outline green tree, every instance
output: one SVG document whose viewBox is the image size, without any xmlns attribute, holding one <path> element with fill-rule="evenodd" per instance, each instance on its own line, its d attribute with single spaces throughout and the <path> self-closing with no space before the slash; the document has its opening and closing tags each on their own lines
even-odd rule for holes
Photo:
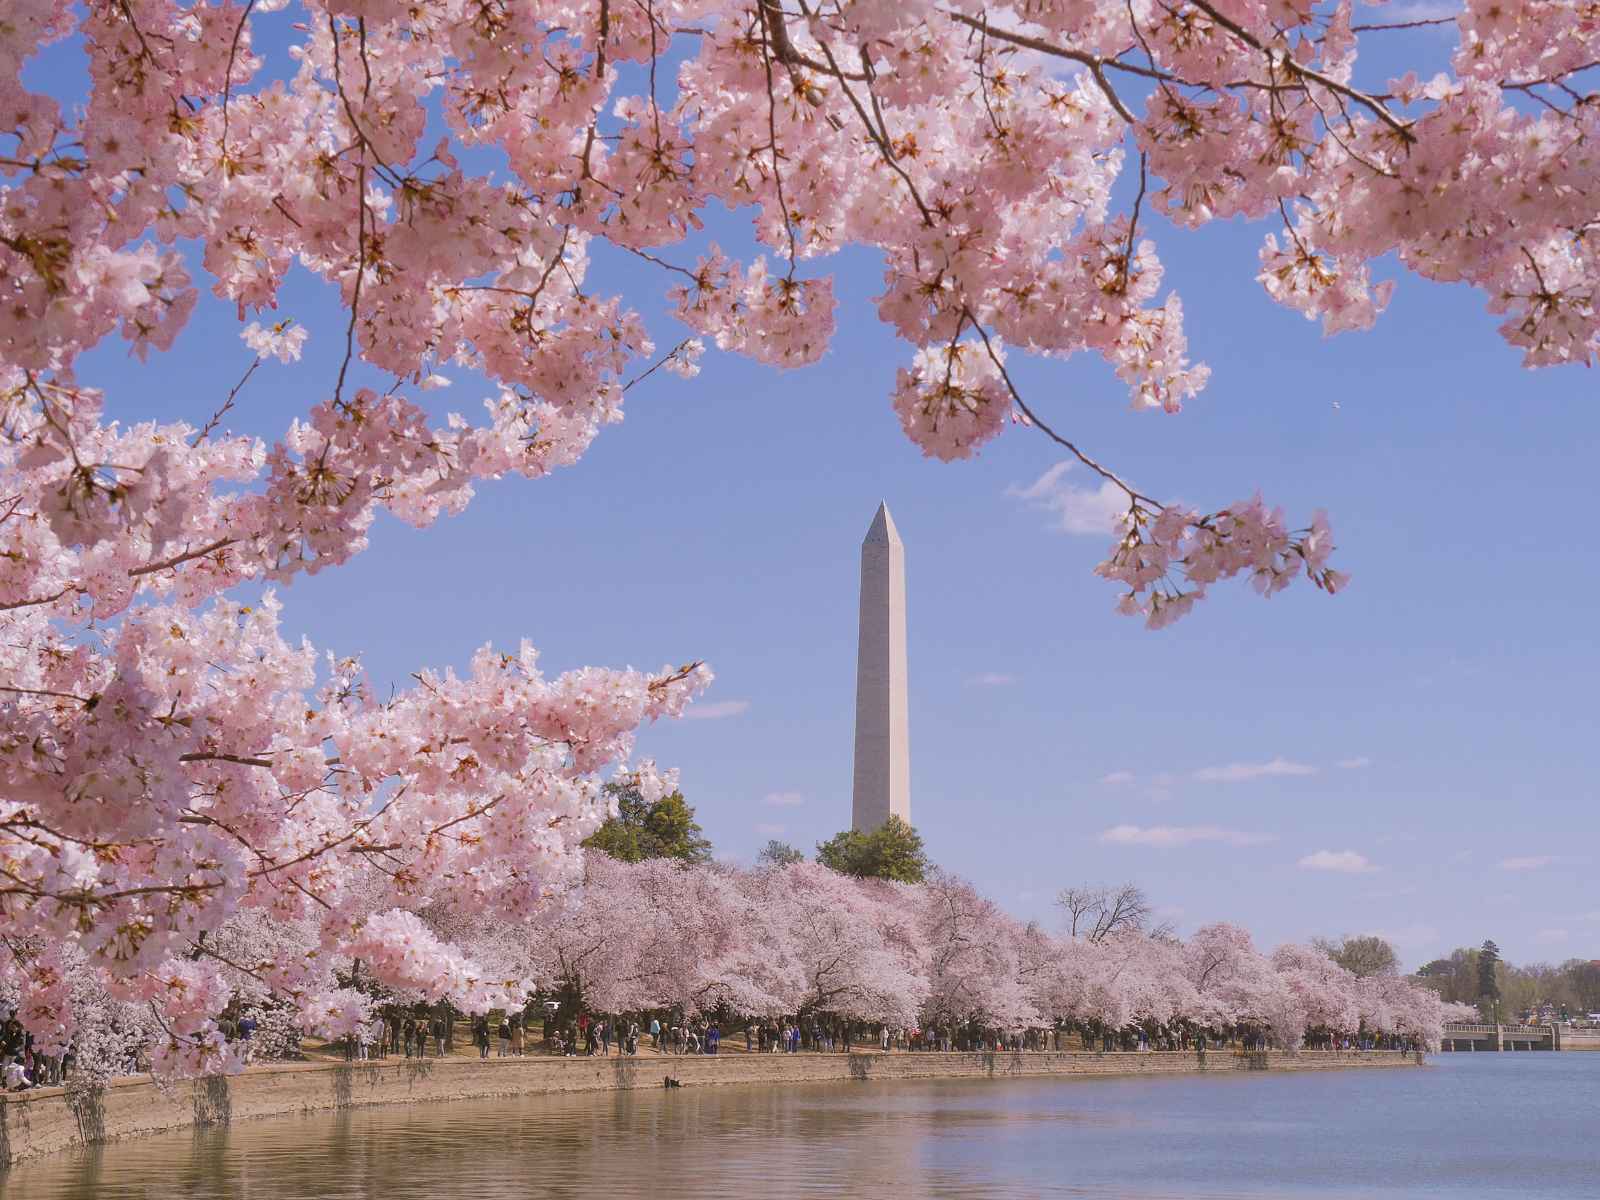
<svg viewBox="0 0 1600 1200">
<path fill-rule="evenodd" d="M 1501 993 L 1496 969 L 1500 961 L 1498 948 L 1493 940 L 1486 940 L 1479 949 L 1477 964 L 1478 994 L 1480 1001 L 1488 1001 L 1491 1007 L 1492 1020 L 1498 1021 L 1498 1003 Z"/>
<path fill-rule="evenodd" d="M 1313 946 L 1325 953 L 1339 965 L 1358 977 L 1385 976 L 1398 974 L 1399 959 L 1394 947 L 1383 938 L 1373 935 L 1348 936 L 1335 940 L 1316 938 L 1312 941 Z"/>
<path fill-rule="evenodd" d="M 805 861 L 805 856 L 803 852 L 791 845 L 773 838 L 757 853 L 756 860 L 758 866 L 786 866 Z"/>
<path fill-rule="evenodd" d="M 679 792 L 673 792 L 652 803 L 646 802 L 636 787 L 630 784 L 607 783 L 603 790 L 617 801 L 618 813 L 607 821 L 582 844 L 624 862 L 638 862 L 653 858 L 673 858 L 688 863 L 704 863 L 711 859 L 711 844 L 694 818 L 694 810 Z"/>
<path fill-rule="evenodd" d="M 878 878 L 900 882 L 921 883 L 931 868 L 920 836 L 908 822 L 896 815 L 891 815 L 881 826 L 869 832 L 845 830 L 817 846 L 817 861 L 835 871 L 860 878 Z"/>
</svg>

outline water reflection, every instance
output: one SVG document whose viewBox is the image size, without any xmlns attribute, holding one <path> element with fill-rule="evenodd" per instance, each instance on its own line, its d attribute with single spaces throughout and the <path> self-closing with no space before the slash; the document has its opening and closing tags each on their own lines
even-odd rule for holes
<svg viewBox="0 0 1600 1200">
<path fill-rule="evenodd" d="M 844 1195 L 893 1200 L 1038 1196 L 1149 1200 L 1291 1197 L 1586 1197 L 1600 1196 L 1600 1157 L 1590 1132 L 1600 1100 L 1600 1055 L 1455 1056 L 1428 1070 L 1167 1079 L 970 1081 L 705 1088 L 347 1110 L 130 1141 L 17 1168 L 0 1183 L 5 1200 L 504 1200 L 527 1197 L 754 1198 L 765 1200 Z"/>
</svg>

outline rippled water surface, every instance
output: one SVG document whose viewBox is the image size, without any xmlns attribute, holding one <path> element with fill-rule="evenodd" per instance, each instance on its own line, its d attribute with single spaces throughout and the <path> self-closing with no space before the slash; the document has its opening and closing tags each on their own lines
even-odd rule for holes
<svg viewBox="0 0 1600 1200">
<path fill-rule="evenodd" d="M 506 1200 L 524 1197 L 783 1200 L 819 1196 L 986 1199 L 995 1197 L 1196 1198 L 1576 1198 L 1600 1200 L 1600 1053 L 1440 1055 L 1427 1070 L 1217 1075 L 1202 1077 L 826 1084 L 664 1090 L 381 1108 L 243 1122 L 230 1129 L 174 1133 L 61 1156 L 0 1174 L 3 1200 L 280 1200 Z"/>
</svg>

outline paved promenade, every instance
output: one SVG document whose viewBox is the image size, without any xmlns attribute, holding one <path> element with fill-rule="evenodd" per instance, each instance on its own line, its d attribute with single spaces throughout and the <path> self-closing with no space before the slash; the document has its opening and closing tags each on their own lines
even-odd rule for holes
<svg viewBox="0 0 1600 1200">
<path fill-rule="evenodd" d="M 163 1090 L 147 1078 L 118 1080 L 91 1101 L 74 1106 L 62 1089 L 43 1089 L 0 1097 L 0 1165 L 90 1143 L 247 1119 L 376 1104 L 440 1102 L 507 1096 L 663 1087 L 668 1075 L 687 1087 L 864 1080 L 1114 1075 L 1272 1070 L 1355 1069 L 1412 1066 L 1421 1058 L 1398 1051 L 1210 1051 L 1202 1064 L 1194 1052 L 874 1052 L 679 1056 L 644 1053 L 636 1057 L 387 1059 L 361 1063 L 300 1063 L 257 1066 L 239 1076 L 186 1083 Z"/>
</svg>

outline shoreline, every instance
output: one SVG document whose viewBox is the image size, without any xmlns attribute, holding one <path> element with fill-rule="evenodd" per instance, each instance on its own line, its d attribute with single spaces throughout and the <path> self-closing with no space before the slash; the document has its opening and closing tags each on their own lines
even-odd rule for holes
<svg viewBox="0 0 1600 1200">
<path fill-rule="evenodd" d="M 192 1127 L 227 1126 L 237 1121 L 364 1106 L 658 1088 L 668 1075 L 688 1086 L 949 1078 L 1023 1078 L 1391 1068 L 1421 1065 L 1421 1056 L 1401 1051 L 1212 1051 L 1201 1062 L 1193 1051 L 866 1052 L 696 1056 L 644 1053 L 635 1057 L 386 1059 L 351 1063 L 288 1063 L 253 1066 L 240 1075 L 182 1082 L 163 1089 L 148 1077 L 118 1079 L 76 1106 L 60 1087 L 0 1096 L 0 1168 L 71 1149 Z"/>
</svg>

